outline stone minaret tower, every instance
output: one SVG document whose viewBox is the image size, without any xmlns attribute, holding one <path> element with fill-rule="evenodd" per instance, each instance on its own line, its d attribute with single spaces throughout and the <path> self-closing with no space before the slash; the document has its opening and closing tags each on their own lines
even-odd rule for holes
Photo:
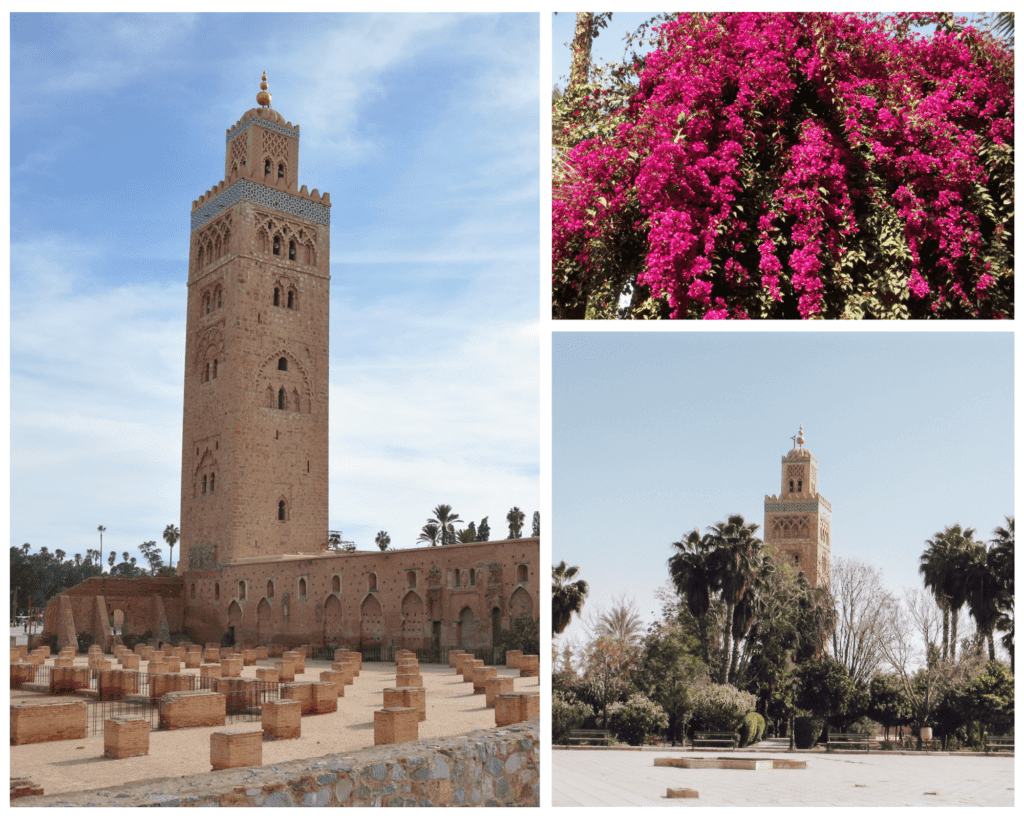
<svg viewBox="0 0 1024 819">
<path fill-rule="evenodd" d="M 256 102 L 226 133 L 225 179 L 193 203 L 189 260 L 182 463 L 179 573 L 189 568 L 189 554 L 198 544 L 216 544 L 215 562 L 228 564 L 245 558 L 320 552 L 326 542 L 328 527 L 328 359 L 330 195 L 297 187 L 300 129 L 271 108 L 265 73 Z"/>
<path fill-rule="evenodd" d="M 817 490 L 817 461 L 805 447 L 801 424 L 799 434 L 795 439 L 795 447 L 782 458 L 782 490 L 779 495 L 765 496 L 764 542 L 776 548 L 796 565 L 805 575 L 812 587 L 828 587 L 830 575 L 830 545 L 831 505 Z"/>
</svg>

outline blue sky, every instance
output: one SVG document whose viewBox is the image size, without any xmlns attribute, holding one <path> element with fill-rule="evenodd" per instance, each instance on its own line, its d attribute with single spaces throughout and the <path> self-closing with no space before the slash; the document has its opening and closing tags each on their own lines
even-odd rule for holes
<svg viewBox="0 0 1024 819">
<path fill-rule="evenodd" d="M 624 55 L 624 47 L 623 38 L 628 34 L 635 32 L 640 25 L 654 16 L 657 12 L 614 12 L 611 20 L 593 41 L 592 50 L 593 59 L 598 63 L 621 62 Z M 560 12 L 551 16 L 552 36 L 552 82 L 564 90 L 569 76 L 571 65 L 571 56 L 569 46 L 574 36 L 575 12 Z M 971 17 L 976 13 L 956 12 L 957 15 Z M 651 49 L 637 49 L 639 54 Z"/>
<path fill-rule="evenodd" d="M 592 589 L 586 609 L 609 606 L 617 594 L 635 598 L 647 623 L 661 610 L 652 592 L 669 582 L 667 567 L 673 543 L 697 526 L 701 531 L 736 512 L 763 526 L 764 495 L 781 491 L 781 461 L 802 423 L 807 447 L 818 461 L 818 491 L 832 504 L 832 555 L 858 559 L 882 570 L 888 589 L 899 595 L 905 587 L 921 587 L 917 566 L 927 538 L 958 521 L 986 541 L 1014 510 L 1013 332 L 833 332 L 818 330 L 806 332 L 556 332 L 553 336 L 552 560 L 577 565 Z M 565 636 L 572 640 L 583 635 L 575 620 Z"/>
<path fill-rule="evenodd" d="M 14 15 L 11 22 L 11 293 L 11 543 L 75 552 L 99 546 L 97 525 L 105 524 L 104 551 L 132 552 L 179 519 L 186 278 L 191 202 L 223 178 L 225 130 L 255 104 L 261 72 L 267 71 L 275 109 L 301 128 L 299 184 L 331 193 L 330 526 L 367 549 L 381 528 L 391 533 L 393 547 L 412 546 L 435 505 L 448 502 L 466 522 L 489 516 L 493 537 L 505 536 L 505 514 L 515 504 L 530 516 L 539 506 L 539 19 L 537 15 Z"/>
</svg>

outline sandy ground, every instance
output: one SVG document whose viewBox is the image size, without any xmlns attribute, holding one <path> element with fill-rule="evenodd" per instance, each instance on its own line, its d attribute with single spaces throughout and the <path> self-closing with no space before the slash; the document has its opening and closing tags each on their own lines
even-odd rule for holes
<svg viewBox="0 0 1024 819">
<path fill-rule="evenodd" d="M 11 777 L 26 777 L 43 787 L 46 795 L 118 785 L 151 778 L 176 777 L 210 771 L 209 736 L 221 727 L 151 731 L 149 756 L 118 760 L 103 758 L 104 739 L 102 735 L 79 740 L 11 746 Z M 373 712 L 383 707 L 383 688 L 395 686 L 395 666 L 391 663 L 364 663 L 359 675 L 338 700 L 338 713 L 302 717 L 302 737 L 292 740 L 263 741 L 263 765 L 356 750 L 373 745 Z M 421 673 L 426 691 L 426 720 L 419 723 L 419 738 L 443 737 L 495 726 L 494 709 L 486 708 L 484 694 L 472 694 L 472 685 L 445 665 L 421 665 Z M 515 676 L 514 691 L 539 692 L 538 677 L 518 678 L 518 671 L 499 667 L 498 676 Z M 296 676 L 296 681 L 319 681 L 319 672 L 330 669 L 329 662 L 307 661 L 305 673 Z M 12 690 L 11 704 L 35 695 Z M 255 666 L 243 668 L 243 677 L 255 678 Z M 273 667 L 272 661 L 260 661 L 257 665 Z M 144 672 L 148 664 L 143 660 L 139 669 Z M 86 664 L 86 659 L 80 656 L 77 663 Z M 256 722 L 236 725 L 260 725 Z"/>
</svg>

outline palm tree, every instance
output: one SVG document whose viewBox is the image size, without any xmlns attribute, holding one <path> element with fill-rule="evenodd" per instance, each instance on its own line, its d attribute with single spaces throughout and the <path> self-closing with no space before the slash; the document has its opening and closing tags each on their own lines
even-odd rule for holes
<svg viewBox="0 0 1024 819">
<path fill-rule="evenodd" d="M 439 504 L 433 511 L 434 518 L 428 519 L 428 523 L 436 524 L 439 528 L 441 535 L 441 544 L 444 545 L 456 542 L 454 528 L 454 523 L 463 521 L 458 517 L 458 513 L 454 513 L 451 506 L 446 504 Z"/>
<path fill-rule="evenodd" d="M 106 531 L 106 526 L 100 525 L 96 528 L 98 528 L 100 539 L 100 554 L 102 554 L 103 548 L 103 532 Z"/>
<path fill-rule="evenodd" d="M 173 567 L 173 547 L 180 538 L 180 532 L 179 528 L 172 524 L 168 524 L 163 532 L 163 539 L 169 544 L 169 556 L 167 564 L 168 567 Z"/>
<path fill-rule="evenodd" d="M 429 543 L 430 546 L 437 546 L 441 533 L 440 529 L 437 523 L 431 522 L 422 527 L 421 533 L 417 539 L 417 542 L 422 542 Z"/>
<path fill-rule="evenodd" d="M 381 552 L 387 550 L 391 540 L 389 535 L 386 531 L 382 530 L 375 536 L 375 542 Z"/>
<path fill-rule="evenodd" d="M 581 579 L 573 581 L 579 572 L 579 566 L 568 567 L 564 560 L 557 566 L 553 567 L 552 574 L 552 616 L 553 636 L 564 632 L 570 623 L 573 614 L 579 615 L 589 591 L 589 587 L 586 581 Z"/>
<path fill-rule="evenodd" d="M 726 609 L 725 633 L 726 649 L 723 655 L 720 676 L 723 682 L 734 680 L 739 651 L 739 643 L 749 626 L 753 610 L 752 589 L 762 561 L 763 543 L 754 536 L 760 525 L 746 522 L 742 515 L 732 515 L 724 522 L 719 522 L 709 530 L 715 549 L 713 561 Z M 733 641 L 732 650 L 728 651 L 728 642 L 731 635 Z M 737 605 L 740 609 L 737 620 Z"/>
<path fill-rule="evenodd" d="M 475 523 L 471 521 L 465 529 L 461 529 L 456 532 L 457 542 L 462 543 L 470 543 L 476 541 L 477 533 Z"/>
<path fill-rule="evenodd" d="M 988 646 L 989 660 L 995 660 L 994 639 L 993 633 L 1000 618 L 999 602 L 1002 584 L 995 569 L 995 561 L 991 560 L 990 553 L 983 544 L 971 542 L 960 568 L 967 606 L 976 623 L 979 634 L 984 636 Z"/>
<path fill-rule="evenodd" d="M 720 589 L 720 580 L 714 558 L 715 544 L 710 535 L 703 536 L 696 528 L 672 545 L 676 552 L 668 561 L 670 575 L 676 589 L 696 623 L 701 651 L 701 657 L 706 667 L 711 668 L 710 652 L 712 636 L 709 632 L 709 613 L 712 609 L 713 597 Z"/>
<path fill-rule="evenodd" d="M 963 573 L 970 549 L 974 546 L 973 529 L 964 529 L 957 523 L 937 533 L 932 540 L 926 541 L 928 547 L 921 557 L 920 571 L 924 578 L 924 586 L 931 591 L 943 613 L 943 658 L 955 660 L 959 611 L 968 600 Z"/>
<path fill-rule="evenodd" d="M 637 607 L 635 600 L 621 598 L 615 600 L 610 610 L 600 612 L 597 618 L 595 631 L 598 636 L 607 637 L 618 642 L 631 645 L 636 643 L 644 633 L 644 624 Z"/>
<path fill-rule="evenodd" d="M 525 520 L 525 513 L 517 507 L 513 507 L 508 513 L 506 517 L 509 527 L 509 539 L 517 539 L 522 537 L 522 527 Z"/>
<path fill-rule="evenodd" d="M 988 558 L 999 584 L 998 606 L 1001 612 L 995 628 L 1005 633 L 1000 641 L 1010 656 L 1011 673 L 1014 667 L 1014 623 L 1013 619 L 1014 595 L 1014 517 L 1008 515 L 1006 519 L 1007 527 L 997 527 L 994 531 L 995 538 L 992 542 Z"/>
</svg>

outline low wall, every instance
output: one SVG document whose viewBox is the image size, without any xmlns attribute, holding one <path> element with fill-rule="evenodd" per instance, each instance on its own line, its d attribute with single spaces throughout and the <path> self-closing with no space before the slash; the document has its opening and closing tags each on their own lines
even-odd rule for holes
<svg viewBox="0 0 1024 819">
<path fill-rule="evenodd" d="M 254 806 L 539 806 L 539 719 L 498 729 L 478 730 L 457 737 L 429 739 L 323 757 L 160 780 L 155 779 L 103 789 L 48 796 L 29 796 L 18 800 L 18 806 L 110 806 L 117 807 L 176 806 L 189 807 Z"/>
</svg>

